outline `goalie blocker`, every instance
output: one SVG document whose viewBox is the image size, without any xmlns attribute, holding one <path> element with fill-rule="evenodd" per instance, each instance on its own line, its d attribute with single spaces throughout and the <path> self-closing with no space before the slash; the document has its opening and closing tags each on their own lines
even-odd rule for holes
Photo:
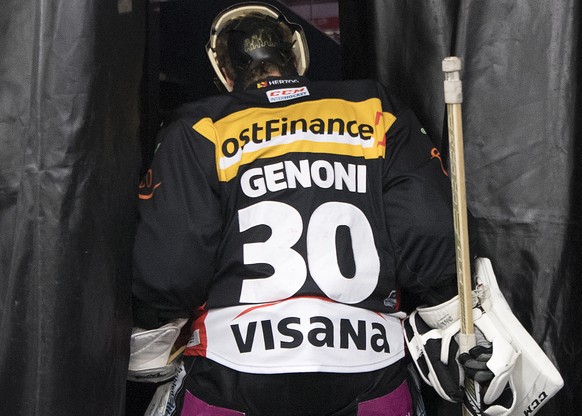
<svg viewBox="0 0 582 416">
<path fill-rule="evenodd" d="M 477 288 L 473 293 L 473 316 L 478 345 L 459 358 L 458 337 L 460 329 L 458 296 L 438 306 L 417 309 L 404 321 L 404 332 L 408 349 L 422 379 L 436 390 L 439 395 L 447 401 L 456 402 L 464 401 L 467 408 L 473 415 L 500 416 L 519 415 L 532 416 L 553 396 L 563 387 L 563 380 L 557 370 L 536 342 L 515 317 L 500 290 L 489 259 L 477 258 L 476 265 Z M 466 373 L 475 380 L 474 385 L 461 387 Z"/>
</svg>

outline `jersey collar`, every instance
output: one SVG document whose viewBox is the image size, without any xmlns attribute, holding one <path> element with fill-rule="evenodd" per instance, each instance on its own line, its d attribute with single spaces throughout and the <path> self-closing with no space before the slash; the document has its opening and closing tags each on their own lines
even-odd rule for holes
<svg viewBox="0 0 582 416">
<path fill-rule="evenodd" d="M 264 80 L 260 80 L 251 84 L 246 90 L 259 90 L 263 89 L 267 90 L 277 88 L 281 88 L 299 86 L 307 84 L 308 82 L 307 78 L 299 76 L 294 77 L 268 77 Z"/>
</svg>

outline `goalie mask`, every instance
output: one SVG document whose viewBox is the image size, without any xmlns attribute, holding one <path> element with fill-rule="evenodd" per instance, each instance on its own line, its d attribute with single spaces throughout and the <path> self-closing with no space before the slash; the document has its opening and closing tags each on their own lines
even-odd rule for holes
<svg viewBox="0 0 582 416">
<path fill-rule="evenodd" d="M 244 88 L 244 79 L 253 70 L 272 65 L 281 71 L 283 76 L 303 75 L 306 71 L 309 64 L 309 56 L 307 44 L 301 26 L 288 21 L 279 10 L 270 5 L 262 3 L 244 3 L 224 9 L 215 19 L 211 27 L 210 38 L 206 47 L 207 53 L 213 68 L 220 82 L 229 92 L 233 90 L 232 85 L 228 82 L 227 77 L 234 81 L 237 89 Z"/>
</svg>

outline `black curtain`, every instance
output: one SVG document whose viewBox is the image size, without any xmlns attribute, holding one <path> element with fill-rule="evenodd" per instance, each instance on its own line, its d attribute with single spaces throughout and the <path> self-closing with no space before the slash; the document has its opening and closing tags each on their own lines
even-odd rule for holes
<svg viewBox="0 0 582 416">
<path fill-rule="evenodd" d="M 100 415 L 111 416 L 124 415 L 125 385 L 131 324 L 129 291 L 130 267 L 140 155 L 138 135 L 139 121 L 139 95 L 145 32 L 144 2 L 131 0 L 95 0 L 67 1 L 3 0 L 0 14 L 0 414 L 14 416 Z"/>
<path fill-rule="evenodd" d="M 582 62 L 579 51 L 581 11 L 579 0 L 564 0 L 556 2 L 453 0 L 414 1 L 396 0 L 339 0 L 344 76 L 348 78 L 370 77 L 379 79 L 411 106 L 444 154 L 448 147 L 445 129 L 445 108 L 443 101 L 441 62 L 444 57 L 454 55 L 462 58 L 464 68 L 462 74 L 464 95 L 463 110 L 468 206 L 474 216 L 480 254 L 491 259 L 501 287 L 515 314 L 560 370 L 565 382 L 563 390 L 537 414 L 544 415 L 572 415 L 580 413 L 582 361 L 577 325 L 582 319 L 582 309 L 579 305 L 582 295 L 582 183 L 580 159 L 582 155 L 580 66 Z"/>
<path fill-rule="evenodd" d="M 145 2 L 136 0 L 62 1 L 4 0 L 0 15 L 0 413 L 14 415 L 123 415 L 130 321 L 129 306 L 130 257 L 135 219 L 135 191 L 141 162 L 138 135 L 140 118 L 139 95 L 146 24 Z M 469 207 L 476 218 L 481 254 L 491 258 L 503 291 L 517 316 L 559 368 L 567 385 L 539 414 L 578 414 L 581 366 L 576 323 L 582 320 L 581 295 L 581 180 L 580 85 L 578 44 L 581 13 L 577 0 L 556 2 L 435 0 L 428 2 L 396 0 L 340 0 L 343 71 L 345 78 L 376 77 L 409 103 L 443 151 L 445 147 L 441 60 L 452 53 L 463 58 L 465 145 Z M 319 54 L 312 48 L 314 66 L 308 75 L 315 79 L 327 70 L 337 71 L 332 48 L 322 47 Z M 156 95 L 156 84 L 145 84 L 146 94 Z M 202 2 L 206 11 L 216 8 L 216 3 Z M 155 59 L 162 59 L 151 46 L 148 50 Z M 197 92 L 196 82 L 182 83 Z M 205 34 L 195 38 L 203 46 Z M 158 75 L 150 65 L 146 72 Z"/>
</svg>

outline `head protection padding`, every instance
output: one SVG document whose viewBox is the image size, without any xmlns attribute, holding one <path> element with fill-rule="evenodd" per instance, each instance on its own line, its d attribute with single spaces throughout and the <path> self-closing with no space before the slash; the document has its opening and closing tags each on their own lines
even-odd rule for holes
<svg viewBox="0 0 582 416">
<path fill-rule="evenodd" d="M 225 66 L 234 73 L 226 75 L 235 80 L 241 79 L 250 71 L 258 67 L 270 64 L 275 66 L 282 71 L 282 75 L 303 75 L 307 69 L 309 62 L 307 44 L 301 27 L 286 20 L 279 10 L 269 5 L 261 3 L 244 3 L 244 4 L 228 8 L 219 14 L 213 22 L 209 41 L 207 45 L 207 52 L 211 63 L 221 83 L 230 91 L 232 90 L 228 85 L 224 72 Z M 227 42 L 226 51 L 219 49 L 219 42 Z"/>
<path fill-rule="evenodd" d="M 278 22 L 267 16 L 256 15 L 247 17 L 234 22 L 228 27 L 223 30 L 227 37 L 228 53 L 234 70 L 242 72 L 246 71 L 263 63 L 268 62 L 284 68 L 293 58 L 291 50 L 292 44 L 285 41 L 284 36 L 278 26 Z"/>
</svg>

